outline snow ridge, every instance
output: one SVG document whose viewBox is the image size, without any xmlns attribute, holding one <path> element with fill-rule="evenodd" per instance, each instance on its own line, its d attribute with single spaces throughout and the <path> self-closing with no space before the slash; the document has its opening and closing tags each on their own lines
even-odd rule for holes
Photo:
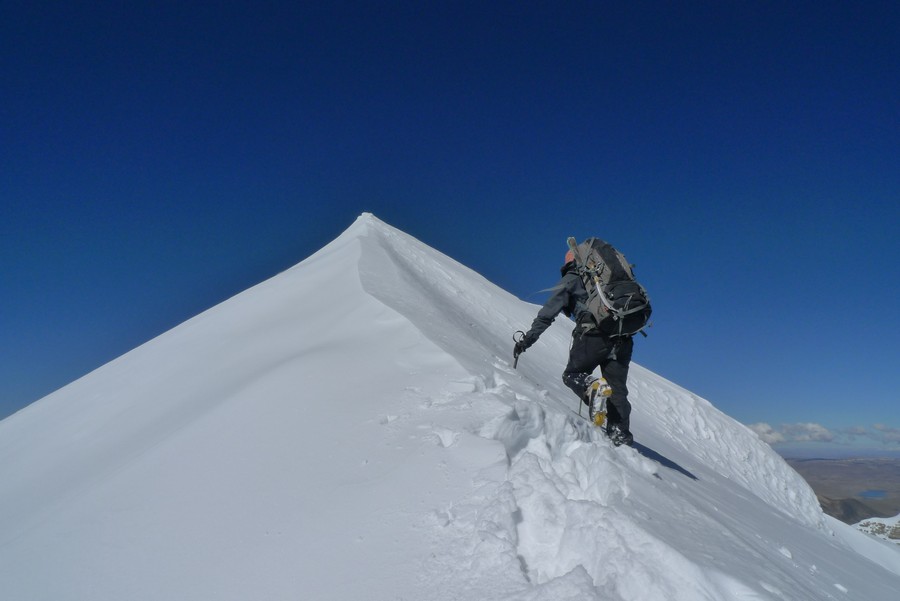
<svg viewBox="0 0 900 601">
<path fill-rule="evenodd" d="M 888 601 L 900 586 L 900 554 L 824 518 L 808 485 L 753 433 L 715 409 L 710 403 L 635 364 L 631 375 L 635 448 L 616 448 L 578 415 L 575 400 L 561 382 L 572 326 L 562 318 L 511 369 L 511 332 L 528 326 L 537 311 L 448 257 L 365 213 L 341 236 L 306 260 L 168 332 L 0 423 L 0 579 L 9 598 L 104 599 L 212 598 L 219 599 L 485 599 L 650 601 L 844 599 Z"/>
<path fill-rule="evenodd" d="M 512 332 L 528 326 L 536 311 L 499 289 L 477 274 L 408 236 L 367 215 L 364 219 L 371 237 L 364 251 L 360 271 L 363 287 L 371 294 L 415 323 L 424 334 L 480 377 L 489 381 L 509 369 L 505 361 L 498 365 L 495 358 L 510 356 L 509 340 Z M 653 420 L 655 429 L 692 456 L 699 457 L 725 477 L 738 482 L 767 502 L 811 526 L 822 526 L 823 515 L 814 494 L 801 478 L 767 444 L 761 444 L 755 434 L 714 408 L 709 402 L 637 366 L 635 370 L 636 410 L 642 418 Z M 554 369 L 540 372 L 538 378 L 528 378 L 539 392 L 552 397 L 560 408 L 573 408 L 576 404 L 570 392 L 559 383 L 566 352 L 551 357 Z M 561 318 L 555 325 L 553 346 L 558 348 L 560 342 L 568 343 L 572 325 Z M 531 351 L 522 360 L 522 373 L 527 379 L 533 363 Z M 380 267 L 386 263 L 392 266 L 390 273 Z"/>
<path fill-rule="evenodd" d="M 484 425 L 477 434 L 503 442 L 510 464 L 506 480 L 489 507 L 496 507 L 487 531 L 495 545 L 502 540 L 510 571 L 519 570 L 529 586 L 558 588 L 572 578 L 574 595 L 585 595 L 583 580 L 588 577 L 598 598 L 647 599 L 721 599 L 751 590 L 721 569 L 699 568 L 695 557 L 683 555 L 684 540 L 696 537 L 698 522 L 713 531 L 724 526 L 695 509 L 709 499 L 678 499 L 659 489 L 662 481 L 677 489 L 680 480 L 699 481 L 695 473 L 715 472 L 717 485 L 730 490 L 741 506 L 753 495 L 781 512 L 779 518 L 799 523 L 818 534 L 825 533 L 824 517 L 813 492 L 799 476 L 750 430 L 730 419 L 705 400 L 635 365 L 633 379 L 636 428 L 643 453 L 611 447 L 598 432 L 573 415 L 574 401 L 559 381 L 572 325 L 559 321 L 520 362 L 519 372 L 512 371 L 508 363 L 510 333 L 529 324 L 536 311 L 485 281 L 481 276 L 369 216 L 360 273 L 365 290 L 406 317 L 480 381 L 482 387 L 512 410 Z M 667 498 L 666 509 L 648 508 L 634 516 L 617 509 L 648 483 L 652 485 L 643 498 Z M 664 525 L 675 515 L 691 515 L 692 528 L 688 531 L 669 525 L 678 536 L 660 535 L 645 525 L 648 519 Z M 744 558 L 750 563 L 769 546 L 783 558 L 787 548 L 771 539 Z M 770 593 L 787 587 L 767 584 L 769 576 L 760 573 L 755 585 Z M 634 560 L 650 549 L 655 549 L 653 562 Z M 653 457 L 671 469 L 665 474 Z M 805 587 L 794 585 L 796 594 L 802 595 Z M 669 566 L 661 579 L 658 566 Z M 670 457 L 683 457 L 685 467 Z M 738 524 L 726 524 L 725 528 L 740 529 Z"/>
</svg>

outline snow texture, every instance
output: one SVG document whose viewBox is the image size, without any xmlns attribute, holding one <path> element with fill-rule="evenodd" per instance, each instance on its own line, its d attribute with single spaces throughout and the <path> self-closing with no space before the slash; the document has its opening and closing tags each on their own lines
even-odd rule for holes
<svg viewBox="0 0 900 601">
<path fill-rule="evenodd" d="M 365 213 L 338 239 L 294 267 L 222 303 L 0 422 L 0 577 L 4 600 L 189 600 L 433 600 L 620 601 L 827 600 L 894 601 L 900 589 L 900 553 L 823 515 L 809 486 L 753 433 L 690 392 L 634 364 L 630 378 L 635 448 L 616 448 L 577 414 L 577 400 L 561 382 L 572 326 L 562 318 L 511 369 L 512 332 L 527 327 L 538 311 L 442 254 Z"/>
</svg>

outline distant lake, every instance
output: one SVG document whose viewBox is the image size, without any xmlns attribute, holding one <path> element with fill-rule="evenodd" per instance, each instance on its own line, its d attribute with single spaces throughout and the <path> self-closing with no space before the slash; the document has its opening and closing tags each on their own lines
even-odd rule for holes
<svg viewBox="0 0 900 601">
<path fill-rule="evenodd" d="M 860 493 L 859 494 L 860 497 L 872 499 L 878 499 L 886 497 L 886 491 L 880 490 L 868 490 Z"/>
</svg>

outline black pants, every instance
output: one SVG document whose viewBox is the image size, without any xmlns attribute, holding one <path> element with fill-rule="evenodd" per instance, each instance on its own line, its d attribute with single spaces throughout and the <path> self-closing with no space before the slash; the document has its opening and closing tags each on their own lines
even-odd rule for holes
<svg viewBox="0 0 900 601">
<path fill-rule="evenodd" d="M 576 328 L 570 353 L 569 361 L 562 377 L 564 383 L 582 399 L 586 389 L 586 380 L 599 365 L 605 379 L 612 389 L 612 393 L 607 402 L 608 410 L 607 418 L 609 425 L 618 425 L 626 432 L 630 432 L 630 421 L 631 405 L 628 400 L 627 377 L 633 349 L 633 341 L 631 337 L 613 339 L 603 336 L 597 329 L 582 333 L 581 328 Z"/>
</svg>

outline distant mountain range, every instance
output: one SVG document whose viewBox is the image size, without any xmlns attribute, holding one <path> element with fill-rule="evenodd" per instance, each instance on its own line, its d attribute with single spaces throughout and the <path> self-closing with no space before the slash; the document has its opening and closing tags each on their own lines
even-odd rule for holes
<svg viewBox="0 0 900 601">
<path fill-rule="evenodd" d="M 847 524 L 854 524 L 877 515 L 878 511 L 859 499 L 853 498 L 847 498 L 835 499 L 827 497 L 821 495 L 817 495 L 823 510 L 826 514 L 836 518 Z"/>
<path fill-rule="evenodd" d="M 900 513 L 900 459 L 874 458 L 853 458 L 849 459 L 787 459 L 788 463 L 808 482 L 815 492 L 825 513 L 846 523 L 853 525 L 870 518 L 890 518 Z"/>
</svg>

